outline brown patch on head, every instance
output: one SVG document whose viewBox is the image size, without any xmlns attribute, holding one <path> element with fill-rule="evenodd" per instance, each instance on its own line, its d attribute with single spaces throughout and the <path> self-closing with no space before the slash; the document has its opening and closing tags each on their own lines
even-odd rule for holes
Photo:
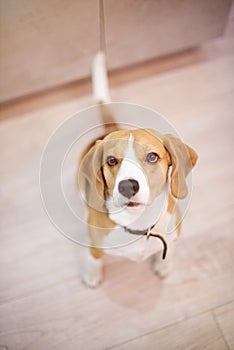
<svg viewBox="0 0 234 350">
<path fill-rule="evenodd" d="M 163 144 L 160 139 L 149 133 L 147 129 L 137 129 L 132 132 L 134 139 L 134 146 L 136 155 L 143 171 L 147 179 L 151 194 L 151 199 L 153 199 L 157 196 L 161 194 L 167 182 L 168 168 L 170 159 L 166 150 Z M 154 163 L 147 162 L 147 156 L 152 153 L 158 155 L 158 160 Z"/>
<path fill-rule="evenodd" d="M 86 199 L 88 206 L 102 212 L 106 211 L 105 203 L 106 197 L 106 192 L 112 195 L 116 177 L 124 155 L 125 149 L 127 146 L 130 133 L 129 131 L 117 131 L 111 133 L 101 140 L 97 140 L 90 148 L 87 153 L 83 155 L 78 171 L 78 187 L 85 191 Z M 118 160 L 118 165 L 114 167 L 109 167 L 106 162 L 107 157 L 111 155 L 115 156 Z"/>
<path fill-rule="evenodd" d="M 157 132 L 153 130 L 149 130 L 147 131 L 156 137 L 156 138 L 160 139 L 166 150 L 170 158 L 170 163 L 168 164 L 172 167 L 171 178 L 171 190 L 172 194 L 175 198 L 182 199 L 186 197 L 188 192 L 186 181 L 186 177 L 195 165 L 198 157 L 195 151 L 189 146 L 185 144 L 178 138 L 174 136 L 169 134 L 165 135 L 162 135 Z"/>
</svg>

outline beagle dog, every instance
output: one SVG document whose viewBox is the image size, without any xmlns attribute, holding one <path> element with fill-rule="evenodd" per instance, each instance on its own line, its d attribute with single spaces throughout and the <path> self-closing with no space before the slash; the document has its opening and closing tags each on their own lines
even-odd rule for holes
<svg viewBox="0 0 234 350">
<path fill-rule="evenodd" d="M 107 104 L 100 102 L 100 108 L 105 130 L 104 136 L 96 141 L 86 149 L 81 158 L 78 171 L 78 184 L 80 189 L 84 194 L 88 212 L 87 222 L 90 241 L 90 246 L 82 270 L 82 279 L 89 287 L 96 287 L 103 279 L 103 258 L 104 254 L 120 255 L 139 262 L 153 255 L 153 270 L 162 277 L 166 276 L 169 270 L 169 264 L 172 247 L 180 232 L 181 219 L 177 200 L 184 199 L 188 192 L 186 178 L 197 160 L 197 153 L 178 138 L 170 134 L 164 135 L 153 129 L 120 130 L 111 114 Z M 98 101 L 108 101 L 107 77 L 105 67 L 105 56 L 100 52 L 95 58 L 93 68 L 93 81 L 95 95 Z M 172 234 L 167 234 L 168 225 L 173 215 L 175 216 L 177 230 Z"/>
</svg>

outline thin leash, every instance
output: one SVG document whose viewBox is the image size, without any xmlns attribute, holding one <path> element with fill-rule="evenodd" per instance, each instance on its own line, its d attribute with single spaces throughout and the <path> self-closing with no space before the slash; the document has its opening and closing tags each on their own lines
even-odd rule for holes
<svg viewBox="0 0 234 350">
<path fill-rule="evenodd" d="M 151 231 L 151 227 L 146 234 L 147 238 L 147 241 L 150 237 L 151 236 L 152 236 L 160 239 L 163 244 L 163 248 L 162 259 L 164 260 L 166 258 L 167 250 L 167 244 L 165 240 L 161 235 L 152 233 Z"/>
<path fill-rule="evenodd" d="M 103 0 L 99 0 L 99 47 L 100 51 L 101 51 L 106 54 L 106 43 L 105 28 L 104 7 Z"/>
<path fill-rule="evenodd" d="M 152 233 L 153 228 L 157 225 L 155 224 L 144 231 L 138 230 L 132 230 L 126 227 L 124 227 L 125 231 L 130 233 L 132 234 L 146 236 L 147 241 L 150 237 L 151 236 L 160 239 L 163 244 L 163 248 L 162 259 L 164 260 L 166 258 L 167 250 L 167 244 L 164 238 L 159 234 Z"/>
</svg>

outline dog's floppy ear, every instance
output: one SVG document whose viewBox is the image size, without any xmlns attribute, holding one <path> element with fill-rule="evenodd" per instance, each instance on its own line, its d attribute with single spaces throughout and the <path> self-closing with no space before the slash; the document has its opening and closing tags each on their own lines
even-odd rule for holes
<svg viewBox="0 0 234 350">
<path fill-rule="evenodd" d="M 172 169 L 171 178 L 171 191 L 173 196 L 179 199 L 185 198 L 188 192 L 186 181 L 186 177 L 196 163 L 198 157 L 196 153 L 192 148 L 185 144 L 178 138 L 172 135 L 168 134 L 163 136 L 163 141 L 164 145 L 168 152 L 170 156 Z"/>
<path fill-rule="evenodd" d="M 85 192 L 87 204 L 92 208 L 99 211 L 104 211 L 105 181 L 102 169 L 103 147 L 103 140 L 98 140 L 90 149 L 84 156 L 81 161 L 78 171 L 78 184 L 79 188 Z"/>
</svg>

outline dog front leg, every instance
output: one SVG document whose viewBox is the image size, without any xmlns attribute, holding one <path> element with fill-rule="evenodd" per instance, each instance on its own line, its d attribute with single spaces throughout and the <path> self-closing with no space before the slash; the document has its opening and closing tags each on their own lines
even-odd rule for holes
<svg viewBox="0 0 234 350">
<path fill-rule="evenodd" d="M 92 248 L 87 249 L 84 259 L 82 268 L 81 269 L 81 277 L 83 282 L 88 286 L 93 288 L 98 286 L 103 280 L 104 275 L 103 270 L 104 269 L 103 262 L 103 254 L 101 249 L 99 249 L 91 247 Z"/>
<path fill-rule="evenodd" d="M 162 259 L 162 251 L 160 251 L 153 255 L 152 260 L 152 268 L 155 273 L 160 277 L 163 278 L 167 276 L 170 272 L 172 268 L 174 254 L 175 246 L 176 242 L 171 242 L 168 247 L 167 254 L 167 255 L 165 259 Z"/>
</svg>

